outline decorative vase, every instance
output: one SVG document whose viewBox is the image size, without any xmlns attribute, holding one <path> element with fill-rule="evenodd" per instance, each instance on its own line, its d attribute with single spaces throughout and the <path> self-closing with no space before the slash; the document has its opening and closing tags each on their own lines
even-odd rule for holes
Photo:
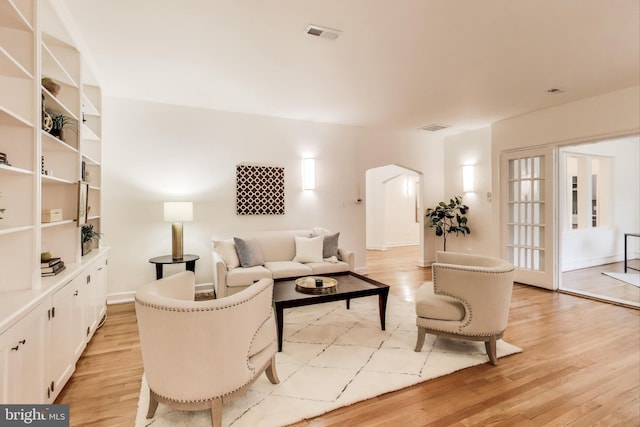
<svg viewBox="0 0 640 427">
<path fill-rule="evenodd" d="M 81 255 L 83 256 L 89 253 L 92 249 L 91 241 L 87 241 L 89 242 L 82 242 L 82 251 Z"/>
</svg>

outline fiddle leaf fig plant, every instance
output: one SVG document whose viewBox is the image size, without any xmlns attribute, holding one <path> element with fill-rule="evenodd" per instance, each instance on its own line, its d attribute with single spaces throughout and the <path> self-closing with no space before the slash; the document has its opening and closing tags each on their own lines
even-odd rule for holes
<svg viewBox="0 0 640 427">
<path fill-rule="evenodd" d="M 435 228 L 435 235 L 443 237 L 443 249 L 446 251 L 447 236 L 452 233 L 466 235 L 472 233 L 467 224 L 467 219 L 466 215 L 470 207 L 463 204 L 461 196 L 456 196 L 447 203 L 442 201 L 434 208 L 428 208 L 426 214 L 427 226 Z"/>
</svg>

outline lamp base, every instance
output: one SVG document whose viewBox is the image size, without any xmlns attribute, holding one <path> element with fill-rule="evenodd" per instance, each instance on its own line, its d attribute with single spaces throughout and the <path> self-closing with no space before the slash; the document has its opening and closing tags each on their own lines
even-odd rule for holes
<svg viewBox="0 0 640 427">
<path fill-rule="evenodd" d="M 172 259 L 175 261 L 181 261 L 184 255 L 183 250 L 183 224 L 180 222 L 173 222 L 172 225 Z"/>
</svg>

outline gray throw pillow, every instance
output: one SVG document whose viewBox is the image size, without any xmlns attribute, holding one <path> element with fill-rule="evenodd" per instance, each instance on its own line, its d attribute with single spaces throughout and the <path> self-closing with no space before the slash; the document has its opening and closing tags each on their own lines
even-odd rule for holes
<svg viewBox="0 0 640 427">
<path fill-rule="evenodd" d="M 254 239 L 248 239 L 246 240 L 234 237 L 234 241 L 240 264 L 240 266 L 244 268 L 262 265 L 264 264 L 264 262 L 258 242 Z"/>
<path fill-rule="evenodd" d="M 324 235 L 323 248 L 323 258 L 329 258 L 335 255 L 339 260 L 338 250 L 338 246 L 339 232 L 331 235 Z"/>
</svg>

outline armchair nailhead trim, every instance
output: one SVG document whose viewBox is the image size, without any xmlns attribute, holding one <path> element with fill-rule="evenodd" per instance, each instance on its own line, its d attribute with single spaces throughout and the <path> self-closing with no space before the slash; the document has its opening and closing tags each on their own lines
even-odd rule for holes
<svg viewBox="0 0 640 427">
<path fill-rule="evenodd" d="M 250 342 L 249 347 L 250 349 L 259 331 L 268 321 L 275 319 L 273 312 L 273 307 L 271 307 L 270 311 L 270 315 L 264 320 L 260 326 L 253 335 Z M 251 355 L 247 354 L 246 359 L 247 368 L 250 370 L 254 370 L 255 369 L 251 367 L 249 362 L 250 356 Z M 275 339 L 272 341 L 275 342 Z"/>
<path fill-rule="evenodd" d="M 463 329 L 471 323 L 473 319 L 473 311 L 470 305 L 465 301 L 461 298 L 444 291 L 436 290 L 436 286 L 437 282 L 436 278 L 438 269 L 444 269 L 449 270 L 460 271 L 461 270 L 453 267 L 441 266 L 437 266 L 437 268 L 433 269 L 433 275 L 434 293 L 441 295 L 447 296 L 456 300 L 462 303 L 465 308 L 465 311 L 468 315 L 467 319 L 465 323 L 459 326 L 459 331 L 463 333 Z M 514 270 L 514 267 L 510 270 L 504 271 L 489 271 L 477 269 L 465 269 L 464 272 L 471 272 L 492 275 L 503 274 Z M 484 336 L 484 334 L 480 335 L 476 335 L 472 334 L 471 336 Z"/>
<path fill-rule="evenodd" d="M 233 304 L 219 307 L 200 307 L 182 308 L 170 307 L 162 305 L 149 303 L 141 300 L 136 296 L 135 298 L 135 302 L 143 306 L 160 310 L 174 312 L 203 312 L 212 311 L 223 310 L 234 307 L 240 305 L 257 297 L 263 292 L 267 291 L 270 288 L 266 288 L 249 298 L 239 301 Z"/>
<path fill-rule="evenodd" d="M 185 399 L 176 399 L 164 396 L 155 392 L 154 393 L 161 398 L 170 401 L 187 404 L 194 403 L 198 403 L 210 401 L 219 398 L 223 398 L 232 394 L 242 389 L 253 382 L 256 377 L 252 377 L 249 381 L 231 391 L 221 394 L 222 395 L 213 396 L 209 398 L 183 400 Z M 271 358 L 262 368 L 263 372 L 267 367 L 271 362 Z"/>
</svg>

